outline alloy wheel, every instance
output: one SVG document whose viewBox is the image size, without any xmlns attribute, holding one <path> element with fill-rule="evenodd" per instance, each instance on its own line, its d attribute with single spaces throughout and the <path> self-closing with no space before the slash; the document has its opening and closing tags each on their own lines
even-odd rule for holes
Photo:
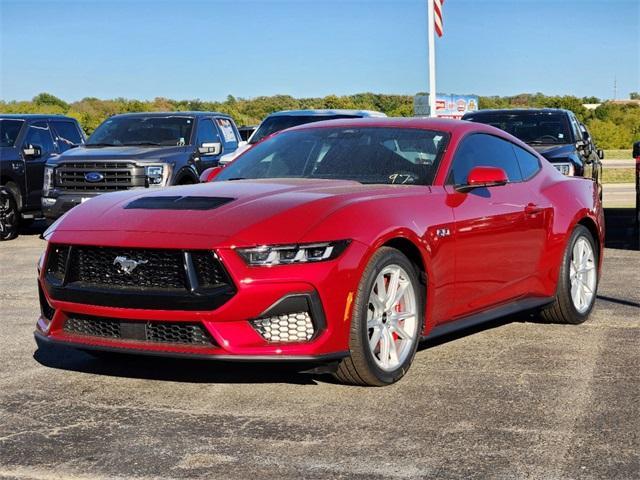
<svg viewBox="0 0 640 480">
<path fill-rule="evenodd" d="M 385 267 L 378 275 L 371 289 L 368 302 L 367 319 L 368 342 L 370 351 L 376 364 L 385 371 L 392 371 L 402 364 L 411 353 L 415 342 L 417 341 L 418 323 L 417 313 L 418 307 L 415 289 L 410 277 L 402 267 L 393 264 Z"/>
<path fill-rule="evenodd" d="M 576 241 L 572 249 L 572 253 L 570 263 L 570 282 L 572 302 L 578 313 L 583 314 L 589 309 L 593 301 L 595 295 L 597 279 L 594 251 L 589 241 L 581 235 Z"/>
</svg>

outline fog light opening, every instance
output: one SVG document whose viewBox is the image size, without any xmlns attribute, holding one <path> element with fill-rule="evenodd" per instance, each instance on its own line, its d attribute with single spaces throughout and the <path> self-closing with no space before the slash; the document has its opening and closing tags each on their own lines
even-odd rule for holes
<svg viewBox="0 0 640 480">
<path fill-rule="evenodd" d="M 297 312 L 268 317 L 261 318 L 251 321 L 252 325 L 261 336 L 269 342 L 277 343 L 296 342 L 302 342 L 311 340 L 315 332 L 314 325 L 309 312 Z"/>
</svg>

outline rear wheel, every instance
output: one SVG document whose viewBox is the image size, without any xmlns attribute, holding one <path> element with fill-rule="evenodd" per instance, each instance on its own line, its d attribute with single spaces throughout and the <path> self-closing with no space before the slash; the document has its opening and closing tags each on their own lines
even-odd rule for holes
<svg viewBox="0 0 640 480">
<path fill-rule="evenodd" d="M 570 324 L 579 324 L 584 322 L 592 311 L 595 301 L 598 283 L 597 267 L 598 263 L 598 255 L 596 245 L 592 235 L 586 227 L 578 224 L 569 241 L 563 258 L 556 295 L 554 302 L 542 311 L 543 318 L 548 322 Z"/>
<path fill-rule="evenodd" d="M 15 239 L 18 235 L 19 219 L 19 215 L 16 202 L 12 195 L 6 189 L 0 188 L 0 241 Z"/>
<path fill-rule="evenodd" d="M 407 371 L 413 360 L 422 330 L 423 306 L 422 296 L 415 266 L 400 252 L 392 248 L 384 247 L 375 253 L 365 271 L 360 283 L 353 308 L 350 337 L 350 355 L 341 361 L 335 375 L 341 382 L 359 385 L 380 386 L 390 384 L 400 379 Z"/>
</svg>

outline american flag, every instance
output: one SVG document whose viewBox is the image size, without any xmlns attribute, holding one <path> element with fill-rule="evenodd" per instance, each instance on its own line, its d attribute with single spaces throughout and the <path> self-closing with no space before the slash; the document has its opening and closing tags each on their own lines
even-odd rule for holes
<svg viewBox="0 0 640 480">
<path fill-rule="evenodd" d="M 433 1 L 434 7 L 434 21 L 435 31 L 438 36 L 442 38 L 443 32 L 442 9 L 442 4 L 443 6 L 445 0 L 429 0 Z"/>
</svg>

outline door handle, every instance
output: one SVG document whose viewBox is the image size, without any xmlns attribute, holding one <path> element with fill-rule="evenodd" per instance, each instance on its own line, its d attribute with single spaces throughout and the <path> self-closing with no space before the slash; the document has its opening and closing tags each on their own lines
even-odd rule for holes
<svg viewBox="0 0 640 480">
<path fill-rule="evenodd" d="M 524 207 L 524 212 L 527 214 L 535 214 L 540 212 L 544 209 L 543 208 L 533 203 L 529 203 Z"/>
</svg>

